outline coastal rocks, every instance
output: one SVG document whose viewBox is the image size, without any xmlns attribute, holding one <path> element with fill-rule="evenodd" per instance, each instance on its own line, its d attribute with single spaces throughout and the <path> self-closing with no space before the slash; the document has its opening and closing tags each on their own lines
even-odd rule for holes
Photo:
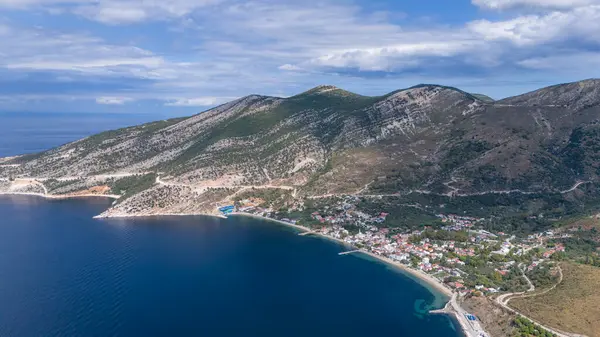
<svg viewBox="0 0 600 337">
<path fill-rule="evenodd" d="M 6 181 L 0 181 L 0 193 L 4 193 L 11 194 L 9 193 L 20 194 L 38 194 L 43 195 L 47 193 L 43 185 L 34 181 L 28 180 L 20 180 L 10 181 L 4 180 Z"/>
</svg>

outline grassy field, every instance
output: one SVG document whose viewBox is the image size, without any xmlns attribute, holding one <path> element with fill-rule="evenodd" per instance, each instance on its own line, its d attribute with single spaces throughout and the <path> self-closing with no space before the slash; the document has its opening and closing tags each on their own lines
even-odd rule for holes
<svg viewBox="0 0 600 337">
<path fill-rule="evenodd" d="M 563 281 L 554 290 L 539 296 L 512 300 L 508 304 L 528 316 L 552 327 L 568 332 L 584 334 L 590 337 L 600 337 L 600 290 L 600 268 L 591 266 L 572 263 L 562 263 L 561 267 L 563 271 Z"/>
</svg>

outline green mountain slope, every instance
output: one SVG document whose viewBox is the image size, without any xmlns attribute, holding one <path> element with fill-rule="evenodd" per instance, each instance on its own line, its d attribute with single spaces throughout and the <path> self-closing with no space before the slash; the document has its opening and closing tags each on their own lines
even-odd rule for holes
<svg viewBox="0 0 600 337">
<path fill-rule="evenodd" d="M 172 187 L 187 188 L 199 193 L 206 187 L 235 189 L 250 186 L 278 185 L 296 189 L 298 197 L 346 193 L 408 195 L 412 193 L 460 197 L 517 191 L 521 193 L 559 193 L 582 181 L 597 181 L 600 174 L 600 131 L 599 121 L 600 83 L 597 79 L 550 87 L 520 96 L 492 102 L 480 95 L 473 95 L 454 88 L 432 85 L 421 85 L 377 97 L 360 96 L 332 86 L 320 86 L 295 96 L 284 98 L 251 95 L 191 117 L 157 122 L 103 133 L 38 154 L 3 160 L 0 166 L 0 176 L 46 178 L 62 180 L 101 176 L 105 178 L 135 173 L 157 174 Z"/>
<path fill-rule="evenodd" d="M 494 99 L 488 96 L 483 94 L 479 94 L 473 93 L 472 95 L 478 99 L 483 101 L 486 102 L 491 103 L 495 101 Z"/>
</svg>

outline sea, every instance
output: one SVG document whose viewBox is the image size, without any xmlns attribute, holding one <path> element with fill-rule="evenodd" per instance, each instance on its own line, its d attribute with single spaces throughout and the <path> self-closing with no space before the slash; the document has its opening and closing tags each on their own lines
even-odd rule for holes
<svg viewBox="0 0 600 337">
<path fill-rule="evenodd" d="M 176 117 L 181 117 L 166 115 L 137 113 L 139 114 L 97 113 L 64 113 L 32 112 L 0 112 L 0 157 L 12 156 L 27 153 L 34 153 L 48 149 L 104 131 L 131 126 L 153 121 Z"/>
<path fill-rule="evenodd" d="M 117 219 L 93 219 L 113 202 L 103 198 L 55 200 L 24 196 L 0 196 L 0 336 L 209 336 L 221 337 L 254 336 L 269 337 L 292 336 L 333 337 L 375 336 L 458 337 L 457 323 L 448 316 L 428 314 L 428 310 L 442 307 L 446 298 L 440 293 L 401 271 L 361 254 L 337 255 L 348 248 L 322 238 L 297 235 L 296 230 L 271 221 L 235 216 L 224 219 L 200 216 Z M 0 156 L 39 151 L 103 130 L 136 124 L 151 116 L 86 116 L 62 114 L 37 118 L 30 115 L 6 117 L 0 114 Z"/>
</svg>

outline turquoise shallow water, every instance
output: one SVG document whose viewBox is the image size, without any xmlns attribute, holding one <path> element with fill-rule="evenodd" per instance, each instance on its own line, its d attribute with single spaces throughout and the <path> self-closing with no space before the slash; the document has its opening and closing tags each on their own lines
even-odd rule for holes
<svg viewBox="0 0 600 337">
<path fill-rule="evenodd" d="M 91 218 L 108 206 L 109 200 L 98 199 L 50 201 L 34 197 L 4 197 L 0 198 L 0 336 L 338 336 L 459 336 L 446 316 L 425 314 L 436 302 L 436 297 L 418 282 L 390 267 L 358 256 L 337 254 L 343 247 L 322 239 L 299 236 L 291 229 L 269 222 L 241 217 L 223 219 L 200 217 L 175 217 L 117 220 L 95 220 Z"/>
</svg>

